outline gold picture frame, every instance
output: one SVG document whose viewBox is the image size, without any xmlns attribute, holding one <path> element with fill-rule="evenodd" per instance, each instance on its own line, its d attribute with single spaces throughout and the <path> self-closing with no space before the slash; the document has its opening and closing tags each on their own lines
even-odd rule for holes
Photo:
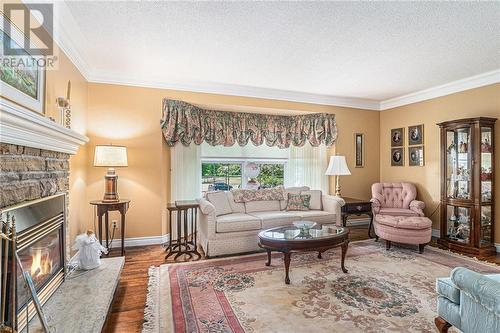
<svg viewBox="0 0 500 333">
<path fill-rule="evenodd" d="M 354 133 L 354 162 L 356 168 L 363 168 L 365 165 L 365 135 L 362 133 Z"/>
</svg>

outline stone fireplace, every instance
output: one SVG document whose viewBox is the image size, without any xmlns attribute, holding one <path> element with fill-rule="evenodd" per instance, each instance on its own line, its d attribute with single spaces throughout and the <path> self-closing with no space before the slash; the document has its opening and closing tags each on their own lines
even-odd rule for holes
<svg viewBox="0 0 500 333">
<path fill-rule="evenodd" d="M 0 214 L 3 222 L 16 220 L 16 252 L 23 268 L 31 276 L 41 303 L 45 303 L 48 299 L 64 281 L 66 265 L 69 259 L 70 247 L 68 228 L 69 181 L 70 169 L 69 159 L 71 154 L 75 154 L 80 146 L 88 142 L 88 138 L 76 132 L 61 126 L 41 115 L 14 104 L 7 100 L 0 98 L 0 188 Z M 7 277 L 7 281 L 2 279 L 2 296 L 0 300 L 3 312 L 1 324 L 16 327 L 19 332 L 27 324 L 26 308 L 31 318 L 35 313 L 31 297 L 24 287 L 24 281 L 20 273 L 19 265 L 10 264 L 0 269 L 0 275 Z M 6 256 L 4 251 L 0 251 L 3 262 L 12 261 L 12 251 Z M 2 250 L 7 246 L 12 246 L 10 242 L 2 240 Z M 17 290 L 13 291 L 10 287 L 17 285 Z M 11 322 L 16 318 L 17 324 Z"/>
</svg>

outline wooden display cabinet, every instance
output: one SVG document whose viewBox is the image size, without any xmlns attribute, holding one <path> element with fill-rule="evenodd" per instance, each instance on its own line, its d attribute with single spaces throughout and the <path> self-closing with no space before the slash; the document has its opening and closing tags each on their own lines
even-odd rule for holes
<svg viewBox="0 0 500 333">
<path fill-rule="evenodd" d="M 495 204 L 494 191 L 494 128 L 495 118 L 478 117 L 444 122 L 439 124 L 441 132 L 441 205 L 440 238 L 438 242 L 441 246 L 456 251 L 477 255 L 489 255 L 495 253 L 494 240 L 494 208 Z"/>
</svg>

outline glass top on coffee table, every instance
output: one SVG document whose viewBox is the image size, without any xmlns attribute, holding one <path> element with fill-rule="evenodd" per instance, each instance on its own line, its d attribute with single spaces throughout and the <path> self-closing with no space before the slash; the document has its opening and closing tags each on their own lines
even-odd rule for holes
<svg viewBox="0 0 500 333">
<path fill-rule="evenodd" d="M 259 238 L 264 239 L 280 241 L 293 241 L 316 240 L 334 238 L 345 235 L 348 229 L 331 224 L 326 225 L 319 225 L 307 230 L 298 228 L 292 225 L 274 228 L 262 231 L 259 234 Z"/>
</svg>

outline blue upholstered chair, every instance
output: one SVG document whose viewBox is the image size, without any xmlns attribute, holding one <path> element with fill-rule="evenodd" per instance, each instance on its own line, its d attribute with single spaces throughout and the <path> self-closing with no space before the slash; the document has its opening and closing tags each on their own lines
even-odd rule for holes
<svg viewBox="0 0 500 333">
<path fill-rule="evenodd" d="M 435 323 L 440 332 L 447 332 L 450 327 L 454 326 L 465 333 L 500 333 L 500 274 L 488 275 L 483 275 L 462 267 L 458 267 L 452 270 L 449 278 L 438 278 L 436 282 L 436 288 L 438 295 L 438 303 L 437 308 L 438 316 L 435 320 Z"/>
</svg>

